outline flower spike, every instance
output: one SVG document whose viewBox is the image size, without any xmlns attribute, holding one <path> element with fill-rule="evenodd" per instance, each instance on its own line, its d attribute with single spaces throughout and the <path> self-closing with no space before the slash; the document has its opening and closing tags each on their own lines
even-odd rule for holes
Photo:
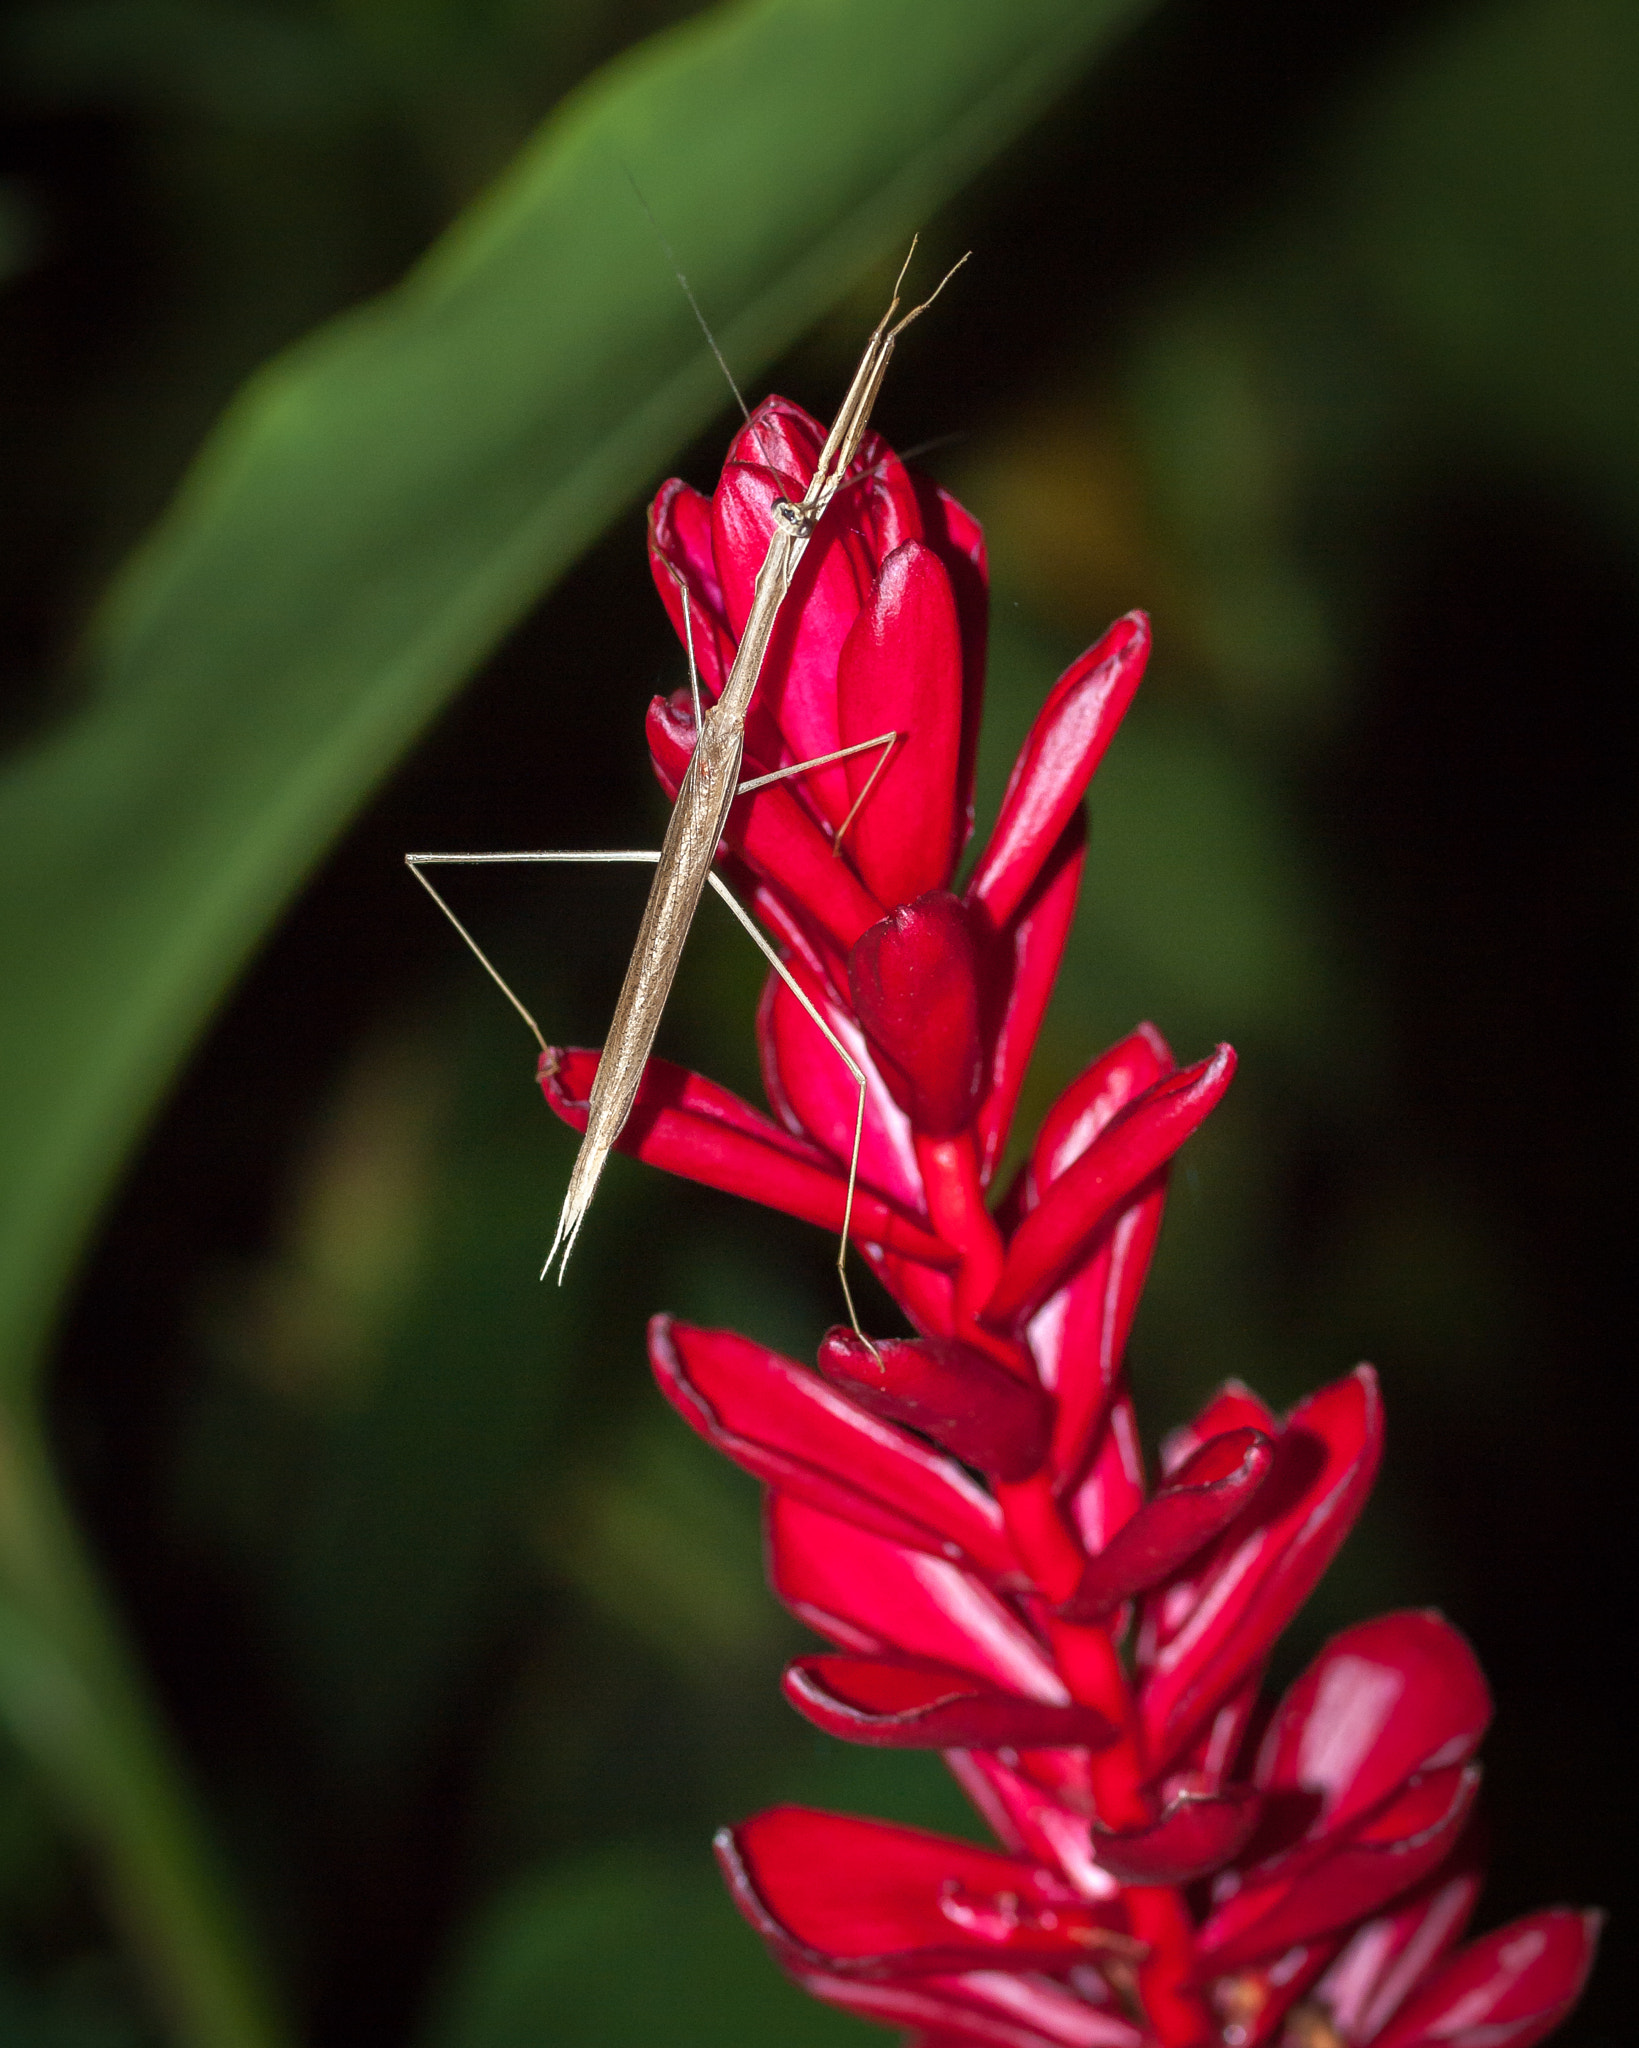
<svg viewBox="0 0 1639 2048">
<path fill-rule="evenodd" d="M 883 1749 L 940 1749 L 999 1847 L 789 1805 L 722 1831 L 717 1852 L 732 1896 L 782 1968 L 816 1997 L 928 2048 L 1534 2048 L 1571 2010 L 1593 1960 L 1599 1917 L 1556 1907 L 1461 1945 L 1482 1883 L 1473 1813 L 1491 1697 L 1471 1647 L 1439 1614 L 1391 1613 L 1338 1633 L 1270 1710 L 1259 1705 L 1268 1660 L 1362 1510 L 1383 1452 L 1381 1393 L 1364 1365 L 1280 1416 L 1235 1382 L 1162 1444 L 1159 1474 L 1147 1477 L 1126 1354 L 1177 1154 L 1225 1094 L 1236 1060 L 1228 1046 L 1181 1067 L 1156 1028 L 1143 1024 L 1091 1062 L 1052 1105 L 1005 1189 L 995 1186 L 1074 911 L 1086 840 L 1081 800 L 1143 675 L 1151 636 L 1141 613 L 1122 619 L 1053 686 L 1016 762 L 995 828 L 959 894 L 954 871 L 968 834 L 985 635 L 983 538 L 970 515 L 867 434 L 811 537 L 745 730 L 749 778 L 890 731 L 897 743 L 872 784 L 868 759 L 754 788 L 733 805 L 719 856 L 781 948 L 804 997 L 866 1077 L 854 1234 L 910 1330 L 878 1338 L 833 1328 L 810 1367 L 730 1332 L 654 1319 L 649 1353 L 660 1388 L 685 1421 L 766 1488 L 766 1563 L 775 1593 L 825 1644 L 787 1666 L 785 1699 L 828 1735 Z M 802 1001 L 771 978 L 757 1021 L 770 1117 L 702 1078 L 651 1060 L 622 1144 L 650 1162 L 834 1230 L 843 1212 L 858 1096 Z M 770 399 L 746 421 L 712 498 L 667 484 L 649 519 L 654 579 L 711 701 L 731 671 L 771 534 L 825 462 L 825 430 L 793 404 Z M 658 776 L 675 792 L 696 742 L 697 706 L 684 691 L 652 704 L 647 731 Z M 560 1117 L 582 1122 L 597 1056 L 549 1051 L 541 1085 Z"/>
</svg>

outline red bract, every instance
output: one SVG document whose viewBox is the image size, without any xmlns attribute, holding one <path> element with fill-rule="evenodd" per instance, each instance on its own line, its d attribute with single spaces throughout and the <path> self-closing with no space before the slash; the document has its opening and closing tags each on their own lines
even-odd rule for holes
<svg viewBox="0 0 1639 2048">
<path fill-rule="evenodd" d="M 1595 1918 L 1555 1909 L 1457 1948 L 1479 1890 L 1470 1818 L 1490 1700 L 1472 1650 L 1438 1614 L 1394 1613 L 1335 1637 L 1255 1734 L 1260 1680 L 1270 1652 L 1360 1514 L 1382 1453 L 1376 1376 L 1363 1366 L 1279 1416 L 1234 1383 L 1162 1447 L 1159 1485 L 1146 1483 L 1123 1361 L 1161 1219 L 1170 1162 L 1230 1084 L 1229 1047 L 1183 1068 L 1148 1024 L 1095 1060 L 1050 1109 L 1010 1188 L 990 1192 L 1074 909 L 1083 850 L 1082 795 L 1142 676 L 1149 630 L 1140 614 L 1121 621 L 1055 685 L 1020 754 L 994 832 L 960 892 L 952 884 L 968 831 L 984 640 L 984 552 L 975 522 L 872 437 L 810 547 L 772 642 L 746 738 L 751 776 L 890 731 L 901 736 L 878 779 L 864 756 L 752 794 L 730 814 L 724 861 L 782 946 L 792 974 L 869 1078 L 852 1235 L 917 1334 L 826 1337 L 818 1373 L 734 1334 L 654 1319 L 650 1352 L 660 1387 L 689 1424 L 766 1484 L 768 1569 L 778 1596 L 831 1646 L 788 1668 L 786 1698 L 830 1735 L 880 1746 L 939 1748 L 1001 1843 L 1000 1853 L 884 1823 L 787 1806 L 723 1832 L 718 1849 L 735 1898 L 785 1968 L 818 1997 L 910 2033 L 922 2048 L 1530 2048 L 1571 2008 L 1594 1952 Z M 836 1230 L 843 1214 L 858 1092 L 800 1003 L 772 978 L 758 1020 L 771 1119 L 709 1081 L 653 1060 L 621 1143 L 642 1158 Z M 824 434 L 804 413 L 773 400 L 742 431 L 713 500 L 670 483 L 650 516 L 654 576 L 712 697 L 728 669 L 780 499 L 800 498 Z M 675 789 L 695 736 L 683 691 L 652 706 L 648 733 L 661 782 Z M 553 1051 L 541 1063 L 549 1101 L 581 1122 L 596 1055 Z"/>
</svg>

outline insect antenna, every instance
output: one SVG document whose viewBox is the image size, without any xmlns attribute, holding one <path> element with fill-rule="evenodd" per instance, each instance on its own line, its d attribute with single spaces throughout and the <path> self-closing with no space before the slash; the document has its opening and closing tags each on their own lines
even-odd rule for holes
<svg viewBox="0 0 1639 2048">
<path fill-rule="evenodd" d="M 646 216 L 677 281 L 693 312 L 708 346 L 722 373 L 746 422 L 750 423 L 750 411 L 692 288 L 663 232 L 655 215 L 629 166 L 623 166 L 637 201 Z"/>
</svg>

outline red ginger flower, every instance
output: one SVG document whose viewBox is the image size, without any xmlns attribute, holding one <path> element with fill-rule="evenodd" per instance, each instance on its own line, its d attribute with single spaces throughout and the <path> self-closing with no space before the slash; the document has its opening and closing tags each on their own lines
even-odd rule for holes
<svg viewBox="0 0 1639 2048">
<path fill-rule="evenodd" d="M 786 1605 L 834 1646 L 788 1668 L 786 1697 L 820 1728 L 854 1742 L 939 1748 L 1002 1844 L 1000 1852 L 869 1820 L 781 1807 L 722 1834 L 718 1850 L 736 1899 L 786 1969 L 818 1996 L 911 2033 L 923 2048 L 1260 2048 L 1529 2048 L 1565 2016 L 1591 1963 L 1596 1916 L 1547 1910 L 1456 1951 L 1479 1890 L 1469 1823 L 1490 1699 L 1472 1651 L 1437 1614 L 1397 1613 L 1343 1632 L 1293 1686 L 1258 1736 L 1257 1691 L 1269 1652 L 1359 1515 L 1381 1455 L 1376 1377 L 1364 1366 L 1279 1418 L 1235 1384 L 1163 1447 L 1160 1485 L 1146 1489 L 1122 1355 L 1161 1219 L 1169 1161 L 1228 1086 L 1231 1049 L 1182 1070 L 1150 1025 L 1096 1059 L 1050 1110 L 1022 1171 L 996 1204 L 986 1201 L 1073 914 L 1083 853 L 1082 795 L 1143 673 L 1148 622 L 1124 618 L 1055 685 L 1016 764 L 997 825 L 960 896 L 949 887 L 967 836 L 983 662 L 985 570 L 978 526 L 871 436 L 808 552 L 772 643 L 747 736 L 750 776 L 893 730 L 905 735 L 867 796 L 868 755 L 761 791 L 735 807 L 724 855 L 808 994 L 869 1075 L 853 1236 L 919 1334 L 872 1343 L 833 1329 L 814 1372 L 738 1336 L 655 1319 L 650 1354 L 662 1390 L 694 1428 L 766 1483 L 769 1576 Z M 856 1089 L 791 993 L 771 977 L 758 1025 L 773 1120 L 704 1078 L 652 1060 L 621 1146 L 669 1169 L 840 1229 L 855 1119 Z M 650 514 L 655 580 L 712 697 L 727 672 L 779 501 L 802 496 L 824 431 L 794 406 L 770 399 L 739 435 L 713 500 L 669 483 Z M 649 737 L 660 779 L 675 792 L 695 733 L 682 691 L 650 708 Z M 541 1068 L 552 1107 L 582 1126 L 596 1055 L 554 1051 Z"/>
</svg>

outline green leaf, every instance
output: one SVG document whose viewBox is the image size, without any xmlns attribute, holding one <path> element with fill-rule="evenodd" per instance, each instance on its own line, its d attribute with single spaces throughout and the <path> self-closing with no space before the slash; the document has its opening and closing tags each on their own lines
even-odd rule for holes
<svg viewBox="0 0 1639 2048">
<path fill-rule="evenodd" d="M 933 18 L 922 0 L 761 0 L 711 15 L 637 50 L 567 102 L 512 171 L 395 293 L 324 330 L 252 379 L 201 456 L 174 509 L 121 581 L 95 629 L 82 709 L 11 762 L 0 791 L 5 900 L 0 1131 L 0 1372 L 24 1372 L 75 1254 L 121 1161 L 213 1002 L 355 806 L 508 627 L 719 404 L 717 374 L 631 186 L 644 189 L 739 365 L 763 363 L 1018 130 L 1136 7 L 1138 0 L 947 0 Z"/>
<path fill-rule="evenodd" d="M 55 1995 L 20 1984 L 0 1963 L 0 2038 L 11 2048 L 137 2048 L 139 2037 L 133 2023 L 110 2004 L 105 2005 L 94 1996 L 76 1995 L 77 1986 Z"/>
</svg>

